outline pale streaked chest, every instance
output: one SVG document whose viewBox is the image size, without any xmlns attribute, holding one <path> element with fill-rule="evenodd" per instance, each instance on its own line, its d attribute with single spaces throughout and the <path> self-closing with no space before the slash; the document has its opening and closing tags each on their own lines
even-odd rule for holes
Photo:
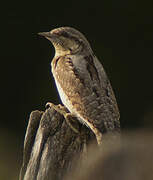
<svg viewBox="0 0 153 180">
<path fill-rule="evenodd" d="M 76 111 L 74 105 L 72 105 L 72 103 L 70 99 L 65 91 L 64 86 L 65 88 L 65 81 L 67 81 L 67 77 L 64 76 L 64 71 L 65 71 L 67 70 L 62 68 L 64 67 L 61 67 L 61 69 L 59 64 L 61 63 L 60 59 L 57 58 L 59 57 L 56 57 L 52 60 L 51 65 L 52 73 L 55 81 L 58 92 L 60 96 L 62 102 L 68 109 L 71 113 L 76 114 Z M 72 58 L 71 56 L 71 60 L 73 60 L 73 65 L 81 70 L 83 70 L 83 67 L 80 65 L 79 60 L 80 59 Z M 67 91 L 68 91 L 72 89 L 71 85 L 68 82 L 67 84 L 67 89 L 66 87 Z M 66 75 L 67 76 L 71 76 L 71 73 L 67 72 Z M 59 60 L 60 62 L 60 63 L 58 62 Z M 62 78 L 59 77 L 63 76 L 62 77 Z M 57 70 L 58 67 L 58 72 Z M 59 81 L 60 78 L 60 83 Z M 67 58 L 69 58 L 68 56 Z"/>
</svg>

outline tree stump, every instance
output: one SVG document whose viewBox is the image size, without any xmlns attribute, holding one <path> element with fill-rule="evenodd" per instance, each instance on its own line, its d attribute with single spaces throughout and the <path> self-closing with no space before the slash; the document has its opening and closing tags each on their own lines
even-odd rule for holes
<svg viewBox="0 0 153 180">
<path fill-rule="evenodd" d="M 95 137 L 92 131 L 84 126 L 85 125 L 80 124 L 78 120 L 74 119 L 73 126 L 77 129 L 79 133 L 74 132 L 71 128 L 67 123 L 62 115 L 53 108 L 48 108 L 45 112 L 39 111 L 33 111 L 30 116 L 28 125 L 25 137 L 24 145 L 23 158 L 23 162 L 22 167 L 20 173 L 20 180 L 62 180 L 63 176 L 67 173 L 71 171 L 75 157 L 76 157 L 77 161 L 80 157 L 81 159 L 85 156 L 88 145 L 93 139 L 94 142 Z"/>
</svg>

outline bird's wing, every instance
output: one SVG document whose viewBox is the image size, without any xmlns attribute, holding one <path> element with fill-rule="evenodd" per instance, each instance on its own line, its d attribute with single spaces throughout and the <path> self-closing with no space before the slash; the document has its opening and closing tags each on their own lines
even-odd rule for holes
<svg viewBox="0 0 153 180">
<path fill-rule="evenodd" d="M 112 130 L 116 127 L 118 128 L 119 124 L 119 114 L 115 97 L 112 90 L 110 83 L 102 66 L 98 60 L 94 58 L 85 56 L 76 61 L 80 65 L 76 65 L 74 60 L 70 58 L 61 57 L 56 65 L 56 67 L 53 73 L 56 79 L 63 89 L 64 92 L 68 97 L 73 107 L 66 107 L 71 111 L 73 111 L 69 108 L 74 108 L 78 114 L 84 118 L 88 119 L 91 123 L 95 125 L 99 130 L 103 131 Z"/>
<path fill-rule="evenodd" d="M 101 117 L 104 117 L 107 125 L 108 129 L 115 129 L 119 130 L 120 128 L 120 120 L 119 122 L 120 115 L 116 100 L 114 93 L 109 80 L 102 65 L 97 58 L 96 56 L 94 59 L 93 57 L 93 63 L 97 70 L 99 76 L 99 80 L 100 80 L 99 86 L 97 86 L 98 91 L 99 90 L 101 99 L 101 103 L 103 106 L 102 110 L 101 111 Z"/>
</svg>

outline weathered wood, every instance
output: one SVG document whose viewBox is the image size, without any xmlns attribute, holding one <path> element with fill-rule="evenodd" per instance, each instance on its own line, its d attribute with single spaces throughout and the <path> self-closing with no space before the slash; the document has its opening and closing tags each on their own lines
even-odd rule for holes
<svg viewBox="0 0 153 180">
<path fill-rule="evenodd" d="M 78 129 L 79 133 L 74 132 L 67 123 L 62 115 L 54 110 L 53 108 L 48 108 L 45 112 L 35 111 L 31 113 L 26 133 L 24 145 L 23 159 L 23 163 L 20 174 L 20 180 L 61 180 L 67 172 L 71 171 L 72 165 L 72 160 L 75 158 L 73 157 L 82 158 L 88 144 L 91 140 L 95 139 L 94 135 L 91 130 L 82 125 L 76 120 L 72 121 L 74 128 Z"/>
</svg>

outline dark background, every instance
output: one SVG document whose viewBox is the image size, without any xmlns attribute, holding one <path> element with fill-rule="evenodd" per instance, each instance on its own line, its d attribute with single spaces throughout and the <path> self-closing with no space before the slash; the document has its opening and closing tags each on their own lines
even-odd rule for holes
<svg viewBox="0 0 153 180">
<path fill-rule="evenodd" d="M 22 159 L 23 142 L 30 112 L 37 109 L 44 110 L 45 103 L 50 101 L 56 104 L 60 102 L 50 70 L 50 62 L 54 55 L 54 50 L 50 42 L 38 36 L 37 32 L 48 31 L 54 28 L 62 26 L 71 26 L 81 31 L 87 38 L 90 42 L 95 53 L 102 63 L 109 77 L 116 95 L 121 114 L 121 121 L 122 129 L 128 129 L 144 127 L 153 128 L 153 69 L 153 5 L 151 0 L 142 1 L 136 0 L 123 0 L 83 1 L 51 1 L 47 1 L 24 3 L 27 1 L 13 1 L 7 2 L 1 6 L 1 14 L 0 18 L 1 28 L 0 40 L 1 48 L 0 58 L 1 66 L 1 109 L 0 144 L 0 179 L 17 179 Z"/>
</svg>

